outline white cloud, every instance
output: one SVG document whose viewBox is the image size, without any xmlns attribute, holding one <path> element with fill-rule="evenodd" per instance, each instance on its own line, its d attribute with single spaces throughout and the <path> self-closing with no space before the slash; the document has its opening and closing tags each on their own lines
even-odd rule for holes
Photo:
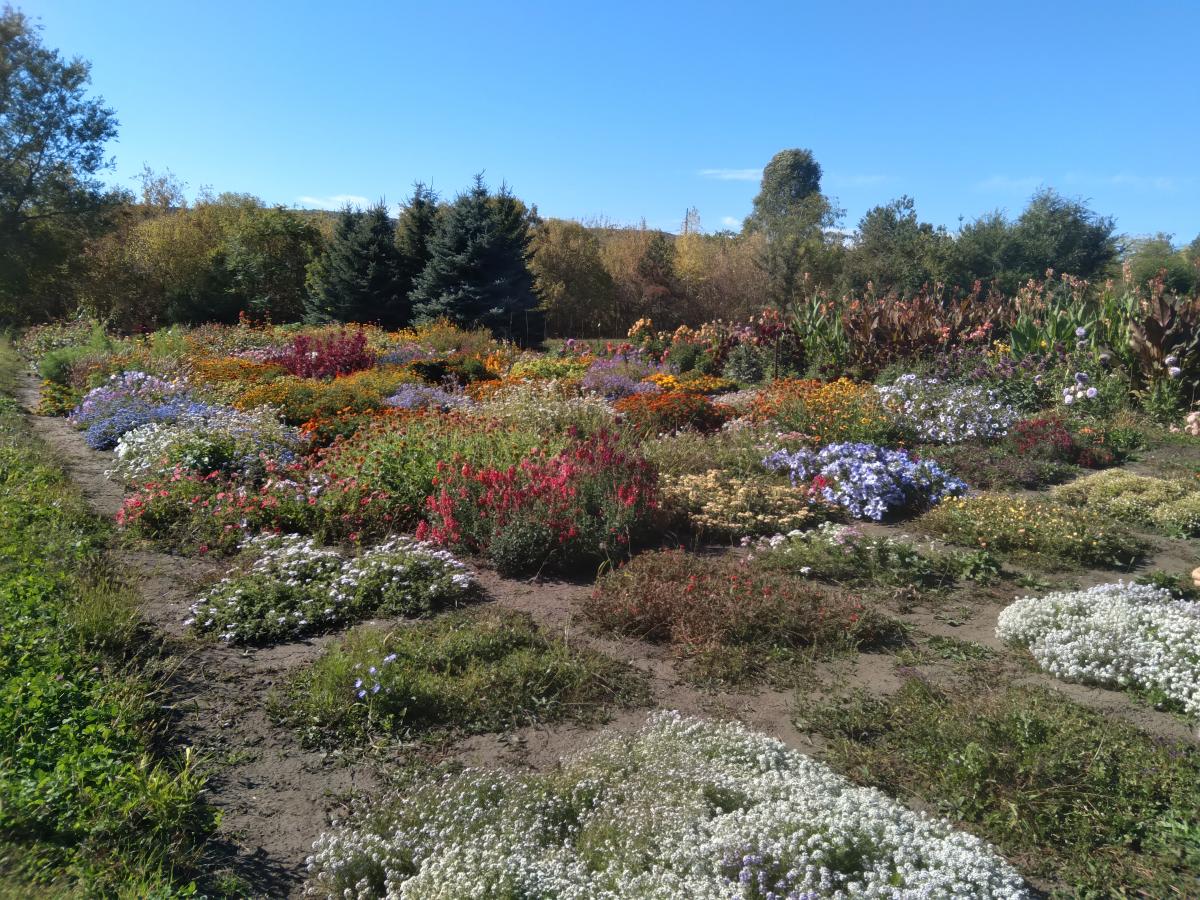
<svg viewBox="0 0 1200 900">
<path fill-rule="evenodd" d="M 348 204 L 359 207 L 366 207 L 371 205 L 368 198 L 357 195 L 348 195 L 342 194 L 325 197 L 305 196 L 300 196 L 295 199 L 296 204 L 302 207 L 330 210 L 340 210 Z"/>
<path fill-rule="evenodd" d="M 741 228 L 742 221 L 736 217 L 732 216 L 723 216 L 721 219 L 721 223 L 725 226 L 732 228 Z"/>
<path fill-rule="evenodd" d="M 1016 191 L 1027 192 L 1035 190 L 1044 183 L 1044 179 L 1032 176 L 1014 177 L 998 175 L 994 175 L 977 183 L 974 186 L 976 190 L 987 191 L 993 191 L 1012 192 Z"/>
<path fill-rule="evenodd" d="M 699 170 L 698 174 L 702 177 L 716 180 L 735 181 L 759 181 L 762 176 L 762 168 L 733 169 L 729 168 L 712 168 Z"/>
</svg>

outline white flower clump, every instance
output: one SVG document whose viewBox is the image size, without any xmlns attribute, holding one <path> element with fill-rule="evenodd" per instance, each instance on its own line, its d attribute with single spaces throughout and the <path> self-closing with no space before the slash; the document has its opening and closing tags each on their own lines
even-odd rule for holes
<svg viewBox="0 0 1200 900">
<path fill-rule="evenodd" d="M 998 439 L 1006 435 L 1010 427 L 1021 418 L 1020 412 L 1011 405 L 1002 401 L 995 392 L 979 385 L 960 385 L 942 382 L 935 378 L 921 379 L 913 373 L 899 376 L 892 385 L 876 387 L 883 405 L 902 427 L 916 435 L 921 440 L 935 443 L 952 444 L 967 441 Z"/>
<path fill-rule="evenodd" d="M 908 809 L 877 790 L 860 787 L 778 741 L 735 724 L 716 723 L 662 711 L 632 737 L 609 737 L 550 775 L 519 775 L 470 769 L 391 794 L 320 836 L 308 861 L 311 895 L 348 898 L 451 898 L 512 896 L 583 900 L 863 897 L 880 898 L 1023 898 L 1029 895 L 1019 875 L 987 844 L 941 820 Z"/>
<path fill-rule="evenodd" d="M 1044 596 L 1021 598 L 1000 613 L 997 629 L 998 637 L 1025 645 L 1043 669 L 1065 680 L 1154 691 L 1181 704 L 1187 714 L 1200 717 L 1200 603 L 1176 600 L 1168 590 L 1150 586 L 1118 582 L 1072 592 L 1054 592 Z"/>
<path fill-rule="evenodd" d="M 295 460 L 304 446 L 299 431 L 280 422 L 276 411 L 266 407 L 246 411 L 220 407 L 219 416 L 209 413 L 183 415 L 171 423 L 153 422 L 141 426 L 123 434 L 115 446 L 116 462 L 108 475 L 128 484 L 164 476 L 178 469 L 204 474 L 218 470 L 251 478 L 264 475 L 268 462 L 287 463 Z"/>
<path fill-rule="evenodd" d="M 257 536 L 242 543 L 241 550 L 254 561 L 217 583 L 195 602 L 185 623 L 202 632 L 214 632 L 227 643 L 266 643 L 323 631 L 382 612 L 406 615 L 420 615 L 458 604 L 477 588 L 471 571 L 448 551 L 405 537 L 397 537 L 348 559 L 335 549 L 319 547 L 313 539 L 294 534 Z"/>
<path fill-rule="evenodd" d="M 519 382 L 500 389 L 475 406 L 471 411 L 478 415 L 549 434 L 563 432 L 573 425 L 588 433 L 605 428 L 612 428 L 615 420 L 613 410 L 604 397 L 593 393 L 576 394 L 574 388 L 564 382 L 555 379 Z"/>
</svg>

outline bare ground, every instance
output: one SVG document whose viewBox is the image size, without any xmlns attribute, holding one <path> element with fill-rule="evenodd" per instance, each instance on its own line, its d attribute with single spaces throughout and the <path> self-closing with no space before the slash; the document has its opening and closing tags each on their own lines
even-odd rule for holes
<svg viewBox="0 0 1200 900">
<path fill-rule="evenodd" d="M 343 816 L 352 797 L 379 789 L 402 748 L 359 754 L 305 749 L 294 732 L 271 721 L 266 699 L 296 668 L 312 661 L 335 635 L 259 649 L 230 648 L 193 639 L 181 625 L 198 591 L 225 571 L 221 561 L 172 555 L 147 546 L 128 544 L 115 548 L 116 561 L 142 596 L 142 617 L 161 634 L 172 652 L 165 681 L 166 705 L 174 714 L 173 739 L 180 749 L 190 746 L 206 764 L 209 799 L 223 813 L 213 864 L 234 872 L 261 897 L 300 896 L 311 843 L 330 821 Z M 713 691 L 699 689 L 684 677 L 669 649 L 639 641 L 601 637 L 586 629 L 578 608 L 591 586 L 568 582 L 517 581 L 483 570 L 479 574 L 491 603 L 531 614 L 549 632 L 627 662 L 648 676 L 653 707 L 743 721 L 797 749 L 820 755 L 822 741 L 792 725 L 794 690 Z M 629 732 L 645 721 L 646 709 L 621 709 L 602 725 L 533 725 L 505 733 L 472 736 L 440 750 L 442 754 L 472 765 L 496 765 L 525 770 L 548 769 L 585 743 L 597 730 Z M 950 636 L 1008 653 L 995 637 L 996 616 L 1013 595 L 1008 585 L 1002 589 L 973 589 L 932 605 L 899 603 L 890 611 L 917 634 Z M 112 456 L 89 449 L 65 420 L 30 416 L 33 429 L 52 447 L 93 508 L 102 515 L 113 516 L 122 502 L 122 488 L 104 475 Z M 1059 690 L 1077 702 L 1133 722 L 1151 734 L 1176 739 L 1200 738 L 1182 720 L 1139 704 L 1125 694 L 1061 682 L 1013 662 L 1006 677 Z M 816 665 L 803 690 L 816 696 L 853 686 L 884 695 L 902 684 L 895 655 L 877 653 Z M 1178 569 L 1195 557 L 1192 545 L 1159 540 L 1162 549 L 1150 566 Z M 28 376 L 19 387 L 19 397 L 31 414 L 37 402 L 37 382 Z M 1072 580 L 1085 585 L 1114 579 L 1111 571 L 1073 574 Z"/>
</svg>

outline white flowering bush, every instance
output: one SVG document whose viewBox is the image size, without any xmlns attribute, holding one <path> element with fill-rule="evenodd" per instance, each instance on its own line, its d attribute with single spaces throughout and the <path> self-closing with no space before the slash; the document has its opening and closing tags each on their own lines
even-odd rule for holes
<svg viewBox="0 0 1200 900">
<path fill-rule="evenodd" d="M 320 836 L 308 860 L 311 894 L 344 898 L 461 898 L 516 897 L 588 900 L 862 897 L 893 898 L 1015 898 L 1029 896 L 1019 875 L 982 840 L 953 829 L 947 822 L 908 809 L 877 790 L 859 787 L 778 741 L 735 724 L 720 724 L 667 712 L 655 714 L 635 736 L 606 738 L 550 775 L 522 775 L 471 769 L 396 791 Z"/>
<path fill-rule="evenodd" d="M 177 469 L 200 474 L 219 472 L 251 479 L 263 477 L 269 464 L 287 464 L 296 460 L 303 449 L 303 440 L 297 430 L 280 422 L 275 411 L 267 407 L 246 411 L 220 407 L 198 414 L 185 414 L 170 422 L 152 422 L 126 432 L 115 446 L 116 462 L 108 474 L 128 484 L 158 478 Z"/>
<path fill-rule="evenodd" d="M 933 378 L 922 379 L 913 374 L 905 374 L 896 379 L 893 385 L 877 387 L 883 405 L 901 430 L 924 442 L 948 444 L 999 439 L 1005 436 L 1011 426 L 1021 418 L 1020 412 L 1002 399 L 993 391 L 979 385 L 958 385 Z"/>
<path fill-rule="evenodd" d="M 591 393 L 578 394 L 576 388 L 565 382 L 557 380 L 536 380 L 514 383 L 501 388 L 476 405 L 472 411 L 483 417 L 517 425 L 548 434 L 562 433 L 574 426 L 586 434 L 614 427 L 615 418 L 612 408 L 603 396 Z"/>
<path fill-rule="evenodd" d="M 1142 690 L 1182 707 L 1187 714 L 1200 718 L 1200 603 L 1175 599 L 1167 589 L 1119 582 L 1071 592 L 1053 592 L 1044 596 L 1021 598 L 1000 613 L 996 636 L 1025 646 L 1044 670 L 1064 680 Z"/>
<path fill-rule="evenodd" d="M 311 538 L 290 534 L 258 536 L 243 543 L 242 549 L 252 562 L 219 582 L 194 603 L 185 623 L 202 633 L 214 633 L 228 643 L 270 643 L 328 630 L 375 614 L 428 615 L 440 609 L 461 604 L 477 589 L 475 580 L 465 566 L 445 550 L 400 536 L 346 559 L 338 550 L 319 547 Z"/>
</svg>

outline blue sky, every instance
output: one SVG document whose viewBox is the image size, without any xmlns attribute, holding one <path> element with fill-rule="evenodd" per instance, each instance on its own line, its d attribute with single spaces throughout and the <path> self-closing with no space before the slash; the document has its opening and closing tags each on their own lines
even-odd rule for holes
<svg viewBox="0 0 1200 900">
<path fill-rule="evenodd" d="M 741 222 L 756 191 L 759 170 L 779 148 L 810 147 L 825 170 L 824 188 L 845 208 L 849 227 L 870 207 L 908 193 L 923 219 L 951 227 L 998 207 L 1014 214 L 1040 185 L 1086 199 L 1130 235 L 1166 231 L 1187 242 L 1200 233 L 1200 52 L 1200 2 L 801 2 L 441 2 L 17 0 L 23 11 L 42 20 L 46 44 L 93 61 L 93 87 L 116 109 L 121 124 L 113 179 L 129 185 L 143 164 L 170 169 L 191 186 L 250 192 L 284 205 L 337 205 L 345 198 L 400 200 L 418 178 L 451 196 L 481 169 L 548 215 L 676 227 L 690 205 L 710 231 Z"/>
</svg>

